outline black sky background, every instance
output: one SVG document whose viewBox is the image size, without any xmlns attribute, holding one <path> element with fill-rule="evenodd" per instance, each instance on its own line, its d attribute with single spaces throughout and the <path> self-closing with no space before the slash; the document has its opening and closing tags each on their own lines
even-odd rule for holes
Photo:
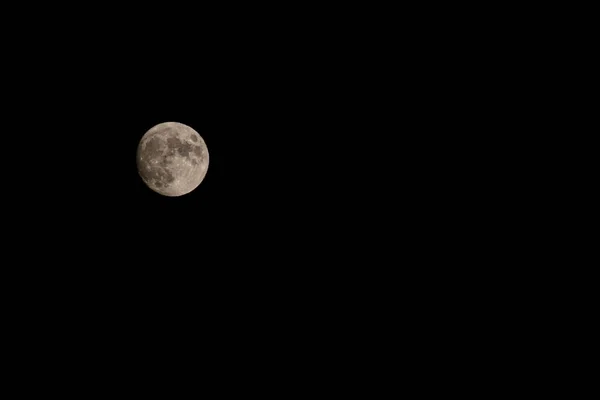
<svg viewBox="0 0 600 400">
<path fill-rule="evenodd" d="M 503 257 L 520 225 L 510 227 L 513 204 L 522 207 L 522 192 L 502 190 L 509 181 L 504 173 L 514 159 L 495 162 L 503 144 L 527 151 L 520 138 L 520 125 L 505 118 L 527 112 L 517 104 L 510 68 L 521 74 L 520 60 L 511 67 L 480 28 L 456 22 L 442 9 L 398 13 L 347 6 L 278 7 L 251 4 L 187 9 L 160 5 L 161 9 L 113 10 L 64 11 L 61 23 L 35 22 L 28 13 L 20 31 L 8 31 L 3 37 L 6 70 L 2 77 L 4 130 L 2 138 L 3 193 L 2 292 L 11 333 L 54 368 L 52 360 L 65 359 L 66 349 L 74 349 L 73 366 L 97 358 L 129 379 L 131 370 L 174 368 L 181 377 L 202 376 L 226 389 L 232 386 L 231 375 L 242 386 L 309 376 L 332 380 L 333 372 L 388 364 L 360 359 L 389 354 L 404 333 L 411 337 L 398 346 L 416 349 L 422 361 L 421 350 L 439 346 L 440 334 L 453 331 L 462 310 L 481 307 L 465 317 L 478 324 L 480 314 L 489 314 L 484 299 L 504 273 L 487 267 Z M 138 142 L 150 127 L 170 120 L 190 125 L 204 138 L 211 158 L 205 181 L 190 194 L 176 198 L 162 197 L 146 187 L 138 174 L 135 160 Z M 62 12 L 52 4 L 48 13 L 36 8 L 38 17 Z M 441 346 L 455 348 L 453 334 Z M 304 373 L 287 373 L 290 363 Z M 498 226 L 509 226 L 507 236 Z"/>
<path fill-rule="evenodd" d="M 464 353 L 446 356 L 446 352 L 486 341 L 475 349 L 479 357 L 498 339 L 487 339 L 499 324 L 494 304 L 511 301 L 515 281 L 524 288 L 539 286 L 539 280 L 527 280 L 519 250 L 530 249 L 541 203 L 528 197 L 546 164 L 528 171 L 520 161 L 540 151 L 524 138 L 538 129 L 534 118 L 527 125 L 518 120 L 533 112 L 535 84 L 543 67 L 527 62 L 541 38 L 524 43 L 518 29 L 510 41 L 505 18 L 495 9 L 472 18 L 470 7 L 422 5 L 423 11 L 366 9 L 361 5 L 226 5 L 186 8 L 161 4 L 155 11 L 150 3 L 134 10 L 45 5 L 6 17 L 20 28 L 3 25 L 2 119 L 2 265 L 0 280 L 7 348 L 16 349 L 17 359 L 10 370 L 56 371 L 63 360 L 83 375 L 118 376 L 139 388 L 149 386 L 133 376 L 175 373 L 181 382 L 210 381 L 222 391 L 280 384 L 294 389 L 332 381 L 336 391 L 363 382 L 365 368 L 379 379 L 397 371 L 387 366 L 414 350 L 415 359 L 403 364 L 423 377 L 432 365 L 445 371 L 448 360 L 464 360 Z M 208 146 L 211 160 L 206 178 L 194 192 L 178 198 L 165 198 L 148 189 L 138 175 L 135 157 L 139 140 L 150 127 L 165 121 L 183 122 L 198 131 Z M 102 374 L 91 374 L 84 367 L 91 362 L 105 368 Z M 70 381 L 82 380 L 70 372 L 62 374 Z"/>
<path fill-rule="evenodd" d="M 29 132 L 27 141 L 15 136 L 15 148 L 32 146 L 31 160 L 14 175 L 14 191 L 7 196 L 19 219 L 6 222 L 12 243 L 34 243 L 35 251 L 19 252 L 18 262 L 29 267 L 10 270 L 23 278 L 19 282 L 43 289 L 50 298 L 67 291 L 69 301 L 79 296 L 96 298 L 99 304 L 128 304 L 128 299 L 153 304 L 169 299 L 185 308 L 210 300 L 215 310 L 233 303 L 239 312 L 243 303 L 287 308 L 310 303 L 322 296 L 339 296 L 330 287 L 349 290 L 342 282 L 360 278 L 361 269 L 348 264 L 368 255 L 372 261 L 378 256 L 362 238 L 375 233 L 376 213 L 382 198 L 370 194 L 379 179 L 366 173 L 368 163 L 387 163 L 385 156 L 373 161 L 371 145 L 379 148 L 381 141 L 369 135 L 380 124 L 376 114 L 386 110 L 372 106 L 381 103 L 371 91 L 378 88 L 377 73 L 369 67 L 380 43 L 366 40 L 359 24 L 323 13 L 308 21 L 299 14 L 289 13 L 278 19 L 254 10 L 251 15 L 240 10 L 208 15 L 190 14 L 190 24 L 181 23 L 181 11 L 162 18 L 135 17 L 139 23 L 131 24 L 131 16 L 111 19 L 110 32 L 93 18 L 77 20 L 14 47 L 13 74 L 6 77 L 18 82 L 8 108 L 10 117 L 19 132 Z M 137 172 L 135 158 L 138 141 L 152 125 L 173 120 L 193 127 L 204 139 L 211 155 L 206 178 L 194 192 L 178 198 L 163 197 L 146 188 Z M 366 73 L 367 79 L 356 79 L 359 73 Z"/>
<path fill-rule="evenodd" d="M 378 11 L 364 12 L 350 6 L 289 11 L 249 7 L 189 12 L 177 8 L 159 10 L 153 15 L 117 13 L 104 20 L 87 14 L 54 28 L 5 42 L 10 58 L 4 84 L 7 91 L 6 118 L 19 134 L 5 136 L 11 184 L 7 199 L 18 218 L 5 220 L 13 243 L 35 243 L 36 251 L 21 253 L 24 261 L 43 255 L 44 263 L 34 261 L 33 276 L 72 283 L 83 273 L 86 284 L 72 287 L 118 287 L 121 294 L 142 290 L 194 294 L 196 285 L 203 285 L 208 293 L 224 292 L 228 298 L 252 298 L 256 292 L 291 294 L 308 287 L 319 293 L 333 293 L 332 287 L 350 291 L 353 286 L 341 283 L 373 276 L 365 265 L 388 265 L 385 248 L 426 249 L 428 241 L 449 236 L 456 203 L 475 204 L 485 192 L 463 200 L 462 172 L 469 170 L 468 157 L 453 156 L 469 149 L 468 131 L 480 127 L 478 118 L 462 118 L 480 113 L 470 106 L 480 100 L 476 91 L 464 101 L 459 54 L 452 39 L 417 22 L 410 24 L 410 14 L 403 14 L 401 26 Z M 146 188 L 136 171 L 135 154 L 140 139 L 153 125 L 172 120 L 192 126 L 206 141 L 211 158 L 206 178 L 194 192 L 178 198 L 163 197 Z M 16 148 L 25 151 L 31 161 L 25 163 Z M 61 265 L 58 269 L 44 268 L 45 263 Z"/>
<path fill-rule="evenodd" d="M 163 8 L 155 17 L 118 13 L 107 19 L 74 19 L 54 29 L 7 42 L 12 54 L 4 80 L 7 120 L 16 134 L 4 136 L 7 189 L 3 229 L 6 233 L 5 258 L 13 267 L 4 270 L 5 292 L 18 317 L 34 321 L 37 331 L 77 326 L 67 341 L 92 340 L 99 352 L 115 354 L 124 347 L 137 360 L 153 365 L 150 341 L 167 342 L 179 354 L 199 354 L 210 359 L 213 374 L 226 369 L 231 358 L 248 370 L 270 350 L 274 366 L 297 359 L 343 363 L 359 357 L 352 341 L 376 346 L 379 341 L 352 338 L 370 330 L 377 336 L 391 332 L 399 314 L 428 319 L 419 309 L 454 290 L 449 280 L 467 282 L 470 274 L 437 261 L 462 259 L 461 248 L 474 259 L 486 236 L 479 234 L 486 221 L 487 209 L 468 226 L 462 209 L 477 210 L 490 194 L 481 190 L 468 154 L 473 143 L 485 149 L 484 136 L 467 137 L 470 130 L 478 132 L 490 121 L 471 117 L 487 107 L 475 91 L 464 101 L 464 84 L 452 68 L 464 69 L 454 49 L 446 53 L 421 43 L 428 38 L 441 49 L 454 47 L 453 41 L 419 23 L 411 25 L 409 13 L 389 22 L 379 10 L 371 15 L 358 9 L 262 10 L 251 6 L 205 13 Z M 206 179 L 190 194 L 176 198 L 162 197 L 146 187 L 137 172 L 135 156 L 140 138 L 155 124 L 173 120 L 191 126 L 205 139 L 211 157 Z M 109 339 L 95 342 L 95 334 Z M 483 159 L 490 153 L 474 152 Z"/>
</svg>

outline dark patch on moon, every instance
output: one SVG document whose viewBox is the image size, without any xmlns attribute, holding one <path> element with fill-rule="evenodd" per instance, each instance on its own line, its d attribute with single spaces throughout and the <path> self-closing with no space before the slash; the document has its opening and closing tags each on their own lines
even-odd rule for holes
<svg viewBox="0 0 600 400">
<path fill-rule="evenodd" d="M 161 141 L 158 137 L 154 137 L 147 142 L 145 147 L 143 151 L 143 155 L 148 157 L 148 159 L 152 159 L 162 155 L 162 150 Z"/>
<path fill-rule="evenodd" d="M 162 170 L 162 174 L 163 181 L 165 181 L 168 183 L 172 183 L 175 179 L 171 172 L 167 170 Z"/>
<path fill-rule="evenodd" d="M 189 153 L 190 153 L 192 149 L 192 145 L 191 144 L 186 142 L 187 143 L 182 143 L 182 145 L 176 149 L 181 156 L 188 158 L 189 158 Z"/>
<path fill-rule="evenodd" d="M 203 151 L 202 146 L 199 145 L 194 147 L 194 153 L 200 158 L 202 157 Z"/>
<path fill-rule="evenodd" d="M 192 146 L 190 143 L 181 141 L 179 138 L 173 137 L 169 137 L 167 140 L 167 144 L 169 148 L 169 154 L 174 155 L 176 150 L 183 157 L 189 158 L 189 154 L 192 150 Z"/>
<path fill-rule="evenodd" d="M 190 138 L 193 142 L 197 142 L 198 140 L 197 136 L 195 135 L 191 135 Z"/>
<path fill-rule="evenodd" d="M 147 141 L 145 146 L 140 155 L 139 160 L 145 168 L 140 168 L 140 173 L 147 182 L 151 182 L 156 186 L 172 183 L 175 179 L 171 172 L 166 168 L 172 159 L 169 159 L 167 154 L 164 154 L 164 150 L 163 141 L 157 137 L 153 137 Z M 159 160 L 159 165 L 152 164 L 153 160 Z"/>
<path fill-rule="evenodd" d="M 180 139 L 176 137 L 168 137 L 167 140 L 167 144 L 170 149 L 176 148 L 182 144 L 180 143 L 182 143 Z"/>
</svg>

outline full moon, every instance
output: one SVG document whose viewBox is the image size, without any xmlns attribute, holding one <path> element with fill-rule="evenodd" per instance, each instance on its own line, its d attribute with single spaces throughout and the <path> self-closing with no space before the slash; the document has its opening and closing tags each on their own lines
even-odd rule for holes
<svg viewBox="0 0 600 400">
<path fill-rule="evenodd" d="M 140 176 L 148 187 L 159 194 L 172 197 L 184 195 L 196 189 L 203 180 L 207 172 L 209 161 L 208 149 L 203 139 L 195 130 L 188 126 L 177 122 L 166 122 L 157 125 L 148 130 L 141 139 L 137 151 L 137 166 Z"/>
</svg>

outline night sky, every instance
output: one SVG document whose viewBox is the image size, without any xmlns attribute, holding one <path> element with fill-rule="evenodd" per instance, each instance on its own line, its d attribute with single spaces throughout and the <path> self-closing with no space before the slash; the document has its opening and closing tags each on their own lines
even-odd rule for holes
<svg viewBox="0 0 600 400">
<path fill-rule="evenodd" d="M 377 99 L 368 94 L 378 74 L 367 72 L 368 80 L 356 78 L 366 70 L 360 48 L 373 52 L 373 45 L 360 41 L 360 35 L 342 35 L 323 19 L 315 19 L 308 28 L 302 18 L 251 20 L 240 11 L 235 21 L 226 13 L 219 21 L 203 16 L 205 24 L 194 24 L 165 36 L 169 18 L 149 33 L 137 30 L 111 37 L 89 33 L 83 42 L 61 40 L 74 36 L 42 37 L 36 42 L 35 61 L 20 57 L 22 64 L 11 64 L 21 80 L 5 111 L 17 131 L 28 136 L 7 137 L 4 146 L 12 146 L 12 175 L 4 228 L 10 233 L 8 246 L 16 252 L 15 263 L 5 280 L 40 310 L 46 301 L 44 315 L 57 308 L 66 319 L 75 316 L 92 324 L 104 317 L 105 326 L 127 327 L 128 332 L 150 332 L 172 328 L 182 335 L 207 335 L 214 341 L 238 340 L 235 333 L 254 324 L 298 331 L 297 318 L 310 318 L 323 326 L 356 312 L 365 289 L 356 286 L 380 255 L 367 244 L 379 232 L 376 224 L 387 222 L 376 215 L 384 197 L 372 196 L 384 167 L 374 174 L 366 171 L 391 159 L 373 156 L 373 149 L 384 146 L 371 132 L 388 134 L 372 111 Z M 172 121 L 189 125 L 204 138 L 211 158 L 205 179 L 192 193 L 174 198 L 161 196 L 145 186 L 136 169 L 136 150 L 141 137 L 155 124 Z M 203 321 L 203 332 L 186 325 Z"/>
<path fill-rule="evenodd" d="M 440 343 L 439 335 L 451 330 L 470 340 L 462 326 L 437 316 L 453 318 L 471 305 L 484 305 L 483 296 L 469 292 L 475 287 L 483 293 L 504 275 L 507 268 L 489 268 L 495 262 L 519 267 L 519 258 L 506 251 L 523 231 L 512 207 L 521 209 L 524 197 L 504 170 L 520 171 L 511 147 L 522 149 L 523 124 L 501 127 L 512 116 L 517 90 L 502 100 L 505 71 L 494 71 L 496 51 L 480 32 L 435 5 L 425 4 L 421 13 L 355 5 L 219 3 L 220 10 L 194 4 L 188 10 L 158 2 L 128 11 L 40 4 L 20 16 L 11 12 L 3 37 L 1 166 L 2 295 L 6 330 L 25 345 L 6 342 L 23 364 L 55 371 L 55 360 L 65 360 L 82 373 L 111 381 L 113 374 L 144 388 L 131 375 L 168 370 L 186 381 L 209 380 L 222 393 L 233 386 L 247 393 L 256 385 L 299 380 L 287 388 L 305 387 L 307 381 L 344 374 L 344 382 L 333 386 L 352 388 L 357 381 L 344 371 L 385 367 L 384 377 L 396 371 L 387 368 L 395 349 L 413 348 L 425 364 L 435 359 L 420 353 Z M 211 157 L 205 179 L 193 192 L 180 197 L 164 197 L 147 188 L 137 171 L 136 152 L 140 139 L 151 127 L 164 122 L 182 122 L 200 133 Z M 79 367 L 91 362 L 109 366 L 100 375 Z M 484 309 L 467 317 L 478 326 L 481 315 L 495 315 Z M 66 371 L 61 377 L 72 383 L 80 379 Z M 490 62 L 480 57 L 482 48 L 491 51 Z M 453 37 L 456 25 L 464 25 L 460 37 Z M 458 294 L 464 298 L 464 305 L 452 305 Z M 530 178 L 522 181 L 524 190 L 532 186 Z M 417 337 L 403 342 L 405 332 Z M 507 30 L 504 19 L 497 32 Z"/>
<path fill-rule="evenodd" d="M 36 164 L 28 164 L 36 184 L 17 178 L 15 192 L 34 193 L 37 205 L 25 216 L 33 222 L 27 234 L 38 237 L 52 259 L 65 260 L 65 264 L 98 262 L 128 281 L 155 273 L 155 278 L 196 282 L 199 273 L 260 281 L 282 265 L 315 261 L 313 254 L 328 246 L 328 230 L 350 222 L 344 215 L 341 192 L 353 192 L 361 179 L 360 163 L 366 153 L 358 139 L 363 118 L 352 101 L 358 89 L 348 70 L 351 54 L 345 54 L 344 43 L 334 45 L 336 32 L 318 31 L 315 25 L 307 35 L 281 21 L 258 25 L 220 21 L 207 25 L 196 33 L 179 31 L 170 35 L 133 33 L 111 41 L 90 34 L 85 46 L 62 45 L 53 49 L 54 65 L 30 74 L 26 82 L 29 95 L 17 96 L 11 103 L 17 121 L 24 120 L 39 127 L 34 149 Z M 211 158 L 205 179 L 193 193 L 177 198 L 162 197 L 146 187 L 138 174 L 135 159 L 137 146 L 144 133 L 156 124 L 172 120 L 191 126 L 205 139 Z M 56 40 L 47 39 L 39 53 Z M 343 201 L 356 200 L 356 192 Z"/>
</svg>

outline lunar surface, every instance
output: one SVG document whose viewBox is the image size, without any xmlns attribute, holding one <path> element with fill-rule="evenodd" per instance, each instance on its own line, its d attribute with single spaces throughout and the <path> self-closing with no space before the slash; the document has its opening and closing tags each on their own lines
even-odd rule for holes
<svg viewBox="0 0 600 400">
<path fill-rule="evenodd" d="M 203 180 L 207 172 L 209 161 L 208 149 L 203 139 L 195 130 L 188 126 L 177 122 L 166 122 L 154 126 L 144 134 L 138 146 L 137 153 L 137 165 L 140 176 L 148 187 L 159 194 L 172 197 L 184 195 L 194 190 Z"/>
</svg>

